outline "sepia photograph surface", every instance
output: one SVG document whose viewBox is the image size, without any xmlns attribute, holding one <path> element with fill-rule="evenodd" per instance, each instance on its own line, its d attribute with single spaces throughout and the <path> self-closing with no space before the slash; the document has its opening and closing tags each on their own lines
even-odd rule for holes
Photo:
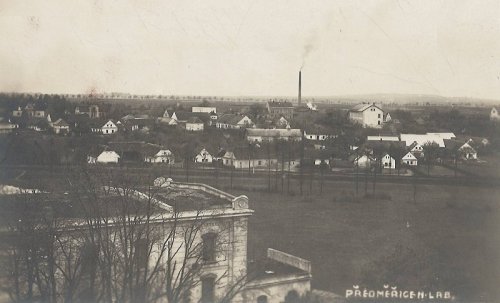
<svg viewBox="0 0 500 303">
<path fill-rule="evenodd" d="M 500 303 L 500 2 L 487 0 L 382 0 L 240 1 L 122 0 L 28 1 L 0 0 L 0 267 L 0 303 L 249 303 L 344 303 L 423 302 Z"/>
</svg>

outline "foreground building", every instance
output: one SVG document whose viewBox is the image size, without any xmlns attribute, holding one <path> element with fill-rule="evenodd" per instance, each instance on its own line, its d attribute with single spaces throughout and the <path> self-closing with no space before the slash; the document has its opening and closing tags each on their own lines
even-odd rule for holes
<svg viewBox="0 0 500 303">
<path fill-rule="evenodd" d="M 33 207 L 41 207 L 39 201 L 45 201 L 43 210 L 32 209 L 41 216 L 45 214 L 57 215 L 59 225 L 45 228 L 41 225 L 37 231 L 39 238 L 54 238 L 54 241 L 31 242 L 28 250 L 19 254 L 32 254 L 42 250 L 35 248 L 38 244 L 44 247 L 46 257 L 30 263 L 31 268 L 52 272 L 53 279 L 37 288 L 35 282 L 23 279 L 24 257 L 16 266 L 16 274 L 8 277 L 4 286 L 17 285 L 16 289 L 10 288 L 14 296 L 26 292 L 29 299 L 54 302 L 71 301 L 91 302 L 103 297 L 111 301 L 138 302 L 265 302 L 292 302 L 310 292 L 311 266 L 309 261 L 269 248 L 265 259 L 248 262 L 247 249 L 248 219 L 254 212 L 248 208 L 248 198 L 244 196 L 234 196 L 204 184 L 180 183 L 161 177 L 154 181 L 153 190 L 143 191 L 139 188 L 121 187 L 118 180 L 114 186 L 97 186 L 78 192 L 78 198 L 72 194 L 51 194 L 44 192 L 35 196 Z M 1 201 L 0 206 L 4 211 L 15 212 L 6 200 L 17 199 L 27 204 L 33 194 L 24 196 L 20 194 Z M 2 222 L 6 224 L 27 221 L 32 217 L 12 213 L 13 222 Z M 24 246 L 17 247 L 17 241 L 3 243 L 23 251 Z M 26 230 L 10 230 L 19 236 L 25 236 Z M 51 206 L 59 211 L 48 211 Z"/>
</svg>

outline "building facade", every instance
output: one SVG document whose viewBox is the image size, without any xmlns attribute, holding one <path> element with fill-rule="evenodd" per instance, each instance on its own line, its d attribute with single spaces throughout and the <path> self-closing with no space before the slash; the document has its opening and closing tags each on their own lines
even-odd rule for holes
<svg viewBox="0 0 500 303">
<path fill-rule="evenodd" d="M 349 111 L 348 115 L 351 122 L 359 124 L 366 128 L 366 127 L 373 128 L 382 128 L 384 121 L 384 112 L 381 108 L 374 104 L 359 104 L 354 107 Z"/>
</svg>

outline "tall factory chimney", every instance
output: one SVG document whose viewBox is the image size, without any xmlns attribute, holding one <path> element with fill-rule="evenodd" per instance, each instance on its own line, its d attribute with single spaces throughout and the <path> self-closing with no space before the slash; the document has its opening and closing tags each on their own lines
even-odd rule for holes
<svg viewBox="0 0 500 303">
<path fill-rule="evenodd" d="M 298 106 L 302 105 L 301 104 L 301 70 L 299 70 L 299 76 L 298 91 Z"/>
</svg>

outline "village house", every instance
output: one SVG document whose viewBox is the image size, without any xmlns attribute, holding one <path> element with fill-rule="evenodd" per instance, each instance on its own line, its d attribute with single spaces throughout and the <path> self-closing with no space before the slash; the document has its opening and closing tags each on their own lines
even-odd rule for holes
<svg viewBox="0 0 500 303">
<path fill-rule="evenodd" d="M 177 121 L 175 119 L 171 118 L 169 114 L 168 109 L 166 109 L 161 117 L 160 116 L 157 120 L 159 123 L 174 126 L 172 125 L 177 125 Z"/>
<path fill-rule="evenodd" d="M 276 118 L 283 117 L 288 120 L 289 120 L 293 119 L 294 109 L 294 108 L 291 102 L 285 101 L 276 101 L 272 100 L 274 101 L 267 102 L 267 107 L 268 113 L 271 117 Z"/>
<path fill-rule="evenodd" d="M 106 135 L 109 135 L 114 134 L 118 131 L 118 127 L 113 120 L 108 120 L 100 129 L 99 133 Z"/>
<path fill-rule="evenodd" d="M 15 117 L 21 117 L 23 113 L 23 111 L 21 107 L 19 106 L 18 108 L 12 111 L 12 116 Z"/>
<path fill-rule="evenodd" d="M 410 152 L 415 156 L 421 158 L 424 156 L 424 150 L 423 145 L 422 145 L 417 142 L 413 142 L 410 146 L 408 146 L 407 150 Z"/>
<path fill-rule="evenodd" d="M 418 160 L 410 151 L 403 156 L 401 160 L 402 164 L 404 164 L 410 166 L 417 166 L 418 164 Z"/>
<path fill-rule="evenodd" d="M 308 140 L 315 141 L 324 141 L 330 138 L 334 138 L 337 136 L 333 135 L 333 134 L 331 130 L 327 128 L 319 126 L 313 126 L 311 127 L 306 127 L 304 130 L 304 138 Z"/>
<path fill-rule="evenodd" d="M 220 160 L 223 166 L 232 167 L 234 167 L 236 158 L 233 152 L 229 151 L 223 151 L 223 155 L 220 158 Z"/>
<path fill-rule="evenodd" d="M 156 125 L 156 120 L 148 115 L 134 115 L 130 114 L 121 118 L 117 123 L 121 123 L 121 125 L 117 125 L 119 128 L 119 130 L 132 131 L 141 131 L 147 133 Z"/>
<path fill-rule="evenodd" d="M 213 156 L 204 148 L 195 156 L 194 161 L 196 163 L 202 163 L 206 164 L 214 162 L 213 161 Z"/>
<path fill-rule="evenodd" d="M 99 118 L 104 118 L 104 114 L 100 109 L 98 105 L 94 104 L 90 105 L 79 105 L 75 107 L 75 115 L 86 115 L 90 118 L 94 119 L 94 118 L 98 119 Z"/>
<path fill-rule="evenodd" d="M 276 167 L 278 161 L 276 157 L 274 152 L 268 151 L 260 147 L 254 147 L 250 148 L 240 148 L 235 150 L 234 154 L 235 158 L 234 163 L 234 167 L 237 169 L 262 169 L 272 167 Z"/>
<path fill-rule="evenodd" d="M 216 107 L 202 106 L 193 106 L 192 108 L 192 112 L 195 113 L 209 113 L 207 114 L 213 113 L 217 114 L 217 110 Z"/>
<path fill-rule="evenodd" d="M 172 114 L 171 118 L 175 120 L 176 120 L 177 124 L 181 125 L 181 126 L 185 127 L 185 125 L 188 121 L 191 118 L 195 117 L 202 121 L 205 125 L 206 126 L 210 126 L 212 125 L 212 121 L 209 113 L 199 112 L 193 112 L 177 111 Z"/>
<path fill-rule="evenodd" d="M 490 112 L 490 120 L 493 121 L 498 121 L 500 120 L 500 116 L 497 109 L 494 107 L 493 107 Z"/>
<path fill-rule="evenodd" d="M 216 123 L 216 127 L 220 129 L 239 129 L 251 127 L 254 125 L 253 121 L 247 116 L 245 115 L 233 114 L 223 114 L 223 115 L 219 117 Z"/>
<path fill-rule="evenodd" d="M 99 186 L 95 190 L 81 191 L 78 202 L 56 193 L 43 193 L 36 196 L 46 204 L 57 207 L 54 201 L 62 200 L 71 208 L 76 208 L 76 203 L 106 202 L 106 213 L 92 220 L 100 226 L 88 227 L 90 220 L 82 218 L 80 213 L 64 212 L 60 220 L 53 248 L 54 255 L 71 257 L 54 259 L 57 280 L 54 292 L 68 295 L 67 287 L 73 289 L 71 300 L 94 301 L 87 298 L 102 295 L 100 284 L 110 282 L 100 271 L 100 261 L 110 257 L 114 263 L 125 256 L 130 257 L 134 266 L 127 267 L 135 282 L 144 281 L 151 275 L 151 281 L 144 283 L 145 287 L 182 288 L 182 302 L 214 303 L 229 295 L 227 302 L 240 303 L 252 302 L 265 303 L 298 302 L 299 298 L 311 292 L 311 263 L 307 260 L 270 248 L 265 256 L 256 260 L 248 260 L 248 241 L 249 219 L 255 212 L 249 208 L 249 198 L 243 195 L 235 196 L 204 184 L 175 182 L 170 179 L 161 177 L 154 180 L 153 191 L 142 192 L 138 190 L 119 187 Z M 150 212 L 151 216 L 135 216 L 133 229 L 121 224 L 113 224 L 122 216 L 134 216 L 134 211 L 142 206 Z M 90 240 L 92 231 L 102 225 L 113 242 L 101 241 L 99 248 Z M 109 268 L 113 280 L 121 280 L 128 271 L 119 266 Z M 81 266 L 82 270 L 74 271 L 74 278 L 64 274 L 68 265 Z M 162 243 L 168 243 L 168 259 L 161 254 Z M 71 243 L 71 255 L 67 253 L 59 243 Z M 120 236 L 124 231 L 136 242 L 131 244 Z M 123 205 L 134 205 L 133 209 L 123 210 Z M 166 297 L 155 297 L 160 302 L 166 302 Z M 145 292 L 153 297 L 157 294 L 152 290 Z M 116 291 L 121 290 L 121 285 L 116 283 Z M 182 280 L 169 279 L 169 277 L 177 277 Z M 150 297 L 146 297 L 145 301 L 151 301 Z M 197 203 L 192 203 L 195 196 Z M 112 297 L 112 301 L 120 299 Z M 181 270 L 185 276 L 180 276 Z"/>
<path fill-rule="evenodd" d="M 349 157 L 350 162 L 354 164 L 352 165 L 361 169 L 370 168 L 373 162 L 375 162 L 375 159 L 371 156 L 367 154 L 360 154 L 358 155 L 354 154 Z"/>
<path fill-rule="evenodd" d="M 362 125 L 365 129 L 366 127 L 373 128 L 382 128 L 384 121 L 384 111 L 378 106 L 374 104 L 359 104 L 350 109 L 348 115 L 350 121 Z"/>
<path fill-rule="evenodd" d="M 246 137 L 248 142 L 271 142 L 280 140 L 285 141 L 302 141 L 302 131 L 299 129 L 293 129 L 289 128 L 283 129 L 260 129 L 254 128 L 256 129 L 247 129 Z"/>
<path fill-rule="evenodd" d="M 201 120 L 197 117 L 191 117 L 186 121 L 185 125 L 185 129 L 188 131 L 203 131 L 204 129 L 204 124 L 202 120 Z"/>
<path fill-rule="evenodd" d="M 10 120 L 6 121 L 5 122 L 2 118 L 0 121 L 0 133 L 9 133 L 18 128 L 20 126 L 17 124 L 13 123 L 12 124 Z"/>
<path fill-rule="evenodd" d="M 70 130 L 70 126 L 69 125 L 66 121 L 61 118 L 59 118 L 59 119 L 52 123 L 51 124 L 52 127 L 54 131 L 54 133 L 59 134 L 68 134 Z"/>
<path fill-rule="evenodd" d="M 478 156 L 477 154 L 477 150 L 471 145 L 473 141 L 468 141 L 464 142 L 464 140 L 460 141 L 460 140 L 451 139 L 449 140 L 444 140 L 445 142 L 445 148 L 450 151 L 452 155 L 455 155 L 465 160 L 476 160 Z"/>
<path fill-rule="evenodd" d="M 332 157 L 332 153 L 328 150 L 325 148 L 316 149 L 316 148 L 310 149 L 312 148 L 309 148 L 305 150 L 304 161 L 304 165 L 310 165 L 319 166 L 323 165 L 328 166 L 330 165 L 330 161 Z"/>
<path fill-rule="evenodd" d="M 394 158 L 390 155 L 387 153 L 382 156 L 381 161 L 382 168 L 387 169 L 395 169 L 396 167 L 396 162 Z"/>
<path fill-rule="evenodd" d="M 147 142 L 143 148 L 144 160 L 147 163 L 155 163 L 174 164 L 175 162 L 175 158 L 173 153 L 169 150 L 159 145 L 148 143 Z"/>
<path fill-rule="evenodd" d="M 99 163 L 104 164 L 115 164 L 119 162 L 120 158 L 120 156 L 115 151 L 109 150 L 105 150 L 103 151 L 97 155 L 92 155 L 92 154 L 87 156 L 87 162 L 90 164 L 95 164 Z"/>
<path fill-rule="evenodd" d="M 384 117 L 384 123 L 387 123 L 392 121 L 392 117 L 391 117 L 390 113 L 387 112 Z"/>
<path fill-rule="evenodd" d="M 274 128 L 283 128 L 290 127 L 290 123 L 285 117 L 281 116 L 281 117 L 272 121 L 272 126 L 273 124 Z"/>
</svg>

